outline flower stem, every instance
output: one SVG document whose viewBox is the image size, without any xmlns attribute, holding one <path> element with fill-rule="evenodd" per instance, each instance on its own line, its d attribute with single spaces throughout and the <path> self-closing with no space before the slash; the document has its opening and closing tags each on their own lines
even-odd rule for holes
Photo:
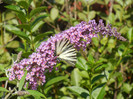
<svg viewBox="0 0 133 99">
<path fill-rule="evenodd" d="M 2 24 L 1 26 L 1 45 L 4 46 L 4 35 L 2 27 Z M 0 23 L 2 23 L 2 12 L 0 10 Z"/>
</svg>

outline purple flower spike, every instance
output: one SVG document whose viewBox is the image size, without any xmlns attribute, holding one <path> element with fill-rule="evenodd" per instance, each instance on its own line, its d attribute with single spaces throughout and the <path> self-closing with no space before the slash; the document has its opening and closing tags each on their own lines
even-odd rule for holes
<svg viewBox="0 0 133 99">
<path fill-rule="evenodd" d="M 14 63 L 14 64 L 11 69 L 7 70 L 9 71 L 9 80 L 13 80 L 16 79 L 20 80 L 24 74 L 24 71 L 27 70 L 26 82 L 29 82 L 31 88 L 35 90 L 37 90 L 36 89 L 38 85 L 39 84 L 43 85 L 45 82 L 45 77 L 44 73 L 45 73 L 47 69 L 50 73 L 52 71 L 54 67 L 57 63 L 57 56 L 55 56 L 55 42 L 56 42 L 62 39 L 66 38 L 72 43 L 74 47 L 78 50 L 82 49 L 85 50 L 87 45 L 91 43 L 91 39 L 94 37 L 98 37 L 98 35 L 107 36 L 112 36 L 116 37 L 121 40 L 125 41 L 126 40 L 125 38 L 121 36 L 121 34 L 117 32 L 116 28 L 114 28 L 112 29 L 110 24 L 106 24 L 108 25 L 106 27 L 101 19 L 99 22 L 99 24 L 97 24 L 95 20 L 91 20 L 87 23 L 88 22 L 82 22 L 74 27 L 70 27 L 70 29 L 64 31 L 52 37 L 52 36 L 46 41 L 41 43 L 41 44 L 36 50 L 36 52 L 32 53 L 29 57 L 28 59 L 24 59 L 22 60 L 18 63 Z"/>
</svg>

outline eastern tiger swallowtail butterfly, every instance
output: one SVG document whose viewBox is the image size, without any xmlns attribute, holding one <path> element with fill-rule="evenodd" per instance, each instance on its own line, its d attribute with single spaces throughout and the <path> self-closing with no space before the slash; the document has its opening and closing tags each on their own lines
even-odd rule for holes
<svg viewBox="0 0 133 99">
<path fill-rule="evenodd" d="M 63 60 L 69 64 L 70 65 L 74 66 L 77 60 L 76 51 L 72 44 L 71 44 L 69 40 L 64 38 L 65 39 L 60 40 L 55 43 L 55 49 L 56 53 L 55 51 L 56 55 L 57 57 L 58 55 L 58 59 Z"/>
</svg>

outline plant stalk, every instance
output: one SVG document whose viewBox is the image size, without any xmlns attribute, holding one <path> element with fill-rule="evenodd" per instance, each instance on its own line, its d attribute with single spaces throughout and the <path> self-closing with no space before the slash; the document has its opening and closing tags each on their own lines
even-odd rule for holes
<svg viewBox="0 0 133 99">
<path fill-rule="evenodd" d="M 4 33 L 2 28 L 2 24 L 1 26 L 1 45 L 4 46 Z M 2 23 L 2 12 L 0 10 L 0 23 Z"/>
</svg>

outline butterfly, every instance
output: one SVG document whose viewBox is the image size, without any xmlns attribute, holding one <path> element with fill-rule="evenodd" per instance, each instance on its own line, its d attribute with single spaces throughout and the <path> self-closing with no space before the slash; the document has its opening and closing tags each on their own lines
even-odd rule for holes
<svg viewBox="0 0 133 99">
<path fill-rule="evenodd" d="M 73 46 L 68 39 L 64 38 L 64 39 L 57 41 L 56 40 L 55 46 L 55 50 L 56 56 L 59 56 L 57 58 L 60 60 L 62 60 L 69 64 L 70 65 L 74 66 L 77 60 L 77 56 L 75 48 Z"/>
</svg>

